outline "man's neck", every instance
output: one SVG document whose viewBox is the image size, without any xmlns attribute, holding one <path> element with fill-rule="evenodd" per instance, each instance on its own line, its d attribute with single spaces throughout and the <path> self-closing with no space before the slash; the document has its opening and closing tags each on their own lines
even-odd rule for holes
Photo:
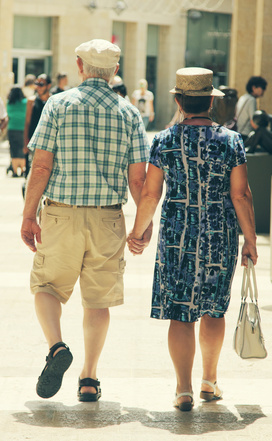
<svg viewBox="0 0 272 441">
<path fill-rule="evenodd" d="M 82 82 L 86 81 L 88 79 L 96 79 L 94 78 L 99 79 L 101 79 L 107 82 L 108 84 L 109 82 L 109 81 L 103 78 L 95 76 L 89 76 L 85 74 L 83 74 L 82 77 Z"/>
</svg>

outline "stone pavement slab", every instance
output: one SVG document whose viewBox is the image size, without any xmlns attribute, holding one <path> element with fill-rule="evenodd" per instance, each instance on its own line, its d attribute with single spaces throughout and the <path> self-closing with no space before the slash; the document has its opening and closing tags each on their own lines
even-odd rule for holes
<svg viewBox="0 0 272 441">
<path fill-rule="evenodd" d="M 108 337 L 101 357 L 98 374 L 102 388 L 102 399 L 97 403 L 79 403 L 76 398 L 77 380 L 83 361 L 82 310 L 78 283 L 71 299 L 63 309 L 63 337 L 74 355 L 74 361 L 64 377 L 63 386 L 57 395 L 47 400 L 40 399 L 35 392 L 36 381 L 43 367 L 48 349 L 34 313 L 33 298 L 29 292 L 29 273 L 33 256 L 21 241 L 19 232 L 22 218 L 23 202 L 21 194 L 22 178 L 14 179 L 6 176 L 5 169 L 8 164 L 8 154 L 7 146 L 0 145 L 0 329 L 1 336 L 0 387 L 0 440 L 5 441 L 98 440 L 138 441 L 155 439 L 159 441 L 186 440 L 237 441 L 253 440 L 272 441 L 272 390 L 271 371 L 272 337 L 271 326 L 272 304 L 272 287 L 269 274 L 270 262 L 269 236 L 258 236 L 259 258 L 257 269 L 262 325 L 269 355 L 265 361 L 242 361 L 232 349 L 232 338 L 239 309 L 242 272 L 239 264 L 234 278 L 231 303 L 226 318 L 226 335 L 219 366 L 219 381 L 224 393 L 224 399 L 214 403 L 204 403 L 198 398 L 201 379 L 201 355 L 197 344 L 194 371 L 195 408 L 190 413 L 182 413 L 172 407 L 175 385 L 174 373 L 167 347 L 168 322 L 149 319 L 153 267 L 156 245 L 159 209 L 155 217 L 155 230 L 150 246 L 142 256 L 133 256 L 126 251 L 125 296 L 125 305 L 111 309 L 111 322 Z M 133 225 L 135 210 L 133 203 L 130 199 L 124 209 L 128 232 Z"/>
</svg>

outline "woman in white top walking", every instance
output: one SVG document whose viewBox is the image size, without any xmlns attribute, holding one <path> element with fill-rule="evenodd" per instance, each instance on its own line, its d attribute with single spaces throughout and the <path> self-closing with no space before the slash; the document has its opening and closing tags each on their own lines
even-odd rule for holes
<svg viewBox="0 0 272 441">
<path fill-rule="evenodd" d="M 135 105 L 139 110 L 143 120 L 145 127 L 146 129 L 148 125 L 148 124 L 154 120 L 154 96 L 152 92 L 148 90 L 147 91 L 148 84 L 146 80 L 142 78 L 139 82 L 139 87 L 141 87 L 133 92 L 131 101 L 133 105 Z"/>
</svg>

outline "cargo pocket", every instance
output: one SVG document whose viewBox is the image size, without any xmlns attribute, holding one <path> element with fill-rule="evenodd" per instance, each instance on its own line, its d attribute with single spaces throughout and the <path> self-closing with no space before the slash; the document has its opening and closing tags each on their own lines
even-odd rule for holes
<svg viewBox="0 0 272 441">
<path fill-rule="evenodd" d="M 125 262 L 124 258 L 120 258 L 122 259 L 119 259 L 119 272 L 120 274 L 124 274 L 125 269 L 126 265 L 126 260 Z"/>
<path fill-rule="evenodd" d="M 37 266 L 35 267 L 41 268 L 44 264 L 45 256 L 39 252 L 37 250 L 36 255 L 34 259 L 34 267 Z"/>
<path fill-rule="evenodd" d="M 43 286 L 44 286 L 45 282 L 44 267 L 45 259 L 45 255 L 44 255 L 38 251 L 37 251 L 34 258 L 33 263 L 33 265 L 30 277 L 30 284 L 31 290 L 34 294 L 35 293 L 37 288 Z"/>
</svg>

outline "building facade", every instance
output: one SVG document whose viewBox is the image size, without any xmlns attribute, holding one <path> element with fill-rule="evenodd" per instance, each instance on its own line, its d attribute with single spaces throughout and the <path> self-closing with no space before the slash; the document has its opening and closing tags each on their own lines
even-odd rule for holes
<svg viewBox="0 0 272 441">
<path fill-rule="evenodd" d="M 96 38 L 103 38 L 113 41 L 121 47 L 122 53 L 120 64 L 120 73 L 127 87 L 129 97 L 137 86 L 139 79 L 146 78 L 155 97 L 155 119 L 154 128 L 163 128 L 175 111 L 176 106 L 169 91 L 175 85 L 175 73 L 177 69 L 186 66 L 201 66 L 213 69 L 215 74 L 215 85 L 228 84 L 230 80 L 230 39 L 232 22 L 233 0 L 139 0 L 116 1 L 110 0 L 0 0 L 0 46 L 1 60 L 0 95 L 5 99 L 12 82 L 23 84 L 25 75 L 29 73 L 39 74 L 45 72 L 54 78 L 58 71 L 67 72 L 71 88 L 79 83 L 75 58 L 74 48 L 82 42 Z M 236 85 L 236 73 L 232 70 L 232 86 Z M 239 3 L 243 0 L 234 0 Z M 260 0 L 248 0 L 254 2 Z"/>
<path fill-rule="evenodd" d="M 268 84 L 267 90 L 264 95 L 259 101 L 258 105 L 260 109 L 264 110 L 272 115 L 272 102 L 271 98 L 272 94 L 272 29 L 271 25 L 272 21 L 272 0 L 234 0 L 233 5 L 233 14 L 231 34 L 230 60 L 229 81 L 230 86 L 236 88 L 239 96 L 245 93 L 245 85 L 248 79 L 253 75 L 262 76 L 267 80 Z"/>
</svg>

